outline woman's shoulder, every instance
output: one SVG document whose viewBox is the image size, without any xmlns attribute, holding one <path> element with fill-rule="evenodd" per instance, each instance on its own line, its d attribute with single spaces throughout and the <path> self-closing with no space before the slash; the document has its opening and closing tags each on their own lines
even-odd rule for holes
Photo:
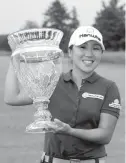
<svg viewBox="0 0 126 163">
<path fill-rule="evenodd" d="M 106 77 L 102 76 L 103 75 L 98 74 L 99 78 L 99 82 L 105 86 L 109 87 L 114 84 L 115 85 L 116 85 L 115 81 Z"/>
</svg>

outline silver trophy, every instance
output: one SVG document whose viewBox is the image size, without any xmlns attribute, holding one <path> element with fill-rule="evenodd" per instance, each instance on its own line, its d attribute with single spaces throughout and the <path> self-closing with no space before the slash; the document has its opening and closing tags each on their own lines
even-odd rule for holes
<svg viewBox="0 0 126 163">
<path fill-rule="evenodd" d="M 11 59 L 15 72 L 19 81 L 32 100 L 33 98 L 33 103 L 37 111 L 36 111 L 34 115 L 34 119 L 33 123 L 32 123 L 26 127 L 26 132 L 37 133 L 53 132 L 52 131 L 48 126 L 49 125 L 55 125 L 55 124 L 52 120 L 52 116 L 49 110 L 48 109 L 49 100 L 55 89 L 62 71 L 62 63 L 63 53 L 61 49 L 60 50 L 59 45 L 63 36 L 63 32 L 59 30 L 55 29 L 47 28 L 42 28 L 40 29 L 35 29 L 25 30 L 13 33 L 8 36 L 8 42 L 12 50 L 12 54 Z"/>
</svg>

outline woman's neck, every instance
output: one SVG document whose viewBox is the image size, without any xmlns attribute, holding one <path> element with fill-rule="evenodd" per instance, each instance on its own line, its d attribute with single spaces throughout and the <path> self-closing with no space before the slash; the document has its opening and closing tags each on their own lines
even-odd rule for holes
<svg viewBox="0 0 126 163">
<path fill-rule="evenodd" d="M 81 69 L 73 68 L 72 73 L 73 79 L 74 81 L 78 87 L 79 89 L 82 83 L 82 79 L 85 79 L 92 75 L 93 72 L 88 73 L 84 73 L 86 72 L 79 70 Z"/>
</svg>

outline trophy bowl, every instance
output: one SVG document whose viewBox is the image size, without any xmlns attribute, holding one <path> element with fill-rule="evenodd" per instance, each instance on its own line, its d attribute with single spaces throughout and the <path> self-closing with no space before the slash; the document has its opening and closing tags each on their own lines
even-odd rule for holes
<svg viewBox="0 0 126 163">
<path fill-rule="evenodd" d="M 12 64 L 17 77 L 22 86 L 27 93 L 29 97 L 33 100 L 33 103 L 36 109 L 36 111 L 34 115 L 34 120 L 31 124 L 26 127 L 26 132 L 31 133 L 39 133 L 52 132 L 52 130 L 47 126 L 51 125 L 55 125 L 55 124 L 52 120 L 52 116 L 49 110 L 48 109 L 48 105 L 50 101 L 50 98 L 54 91 L 59 80 L 60 76 L 62 72 L 62 65 L 63 53 L 61 49 L 59 47 L 60 42 L 63 36 L 63 32 L 59 30 L 55 29 L 47 28 L 43 28 L 39 29 L 36 29 L 24 30 L 13 33 L 8 36 L 8 42 L 12 50 L 12 54 L 11 59 Z"/>
</svg>

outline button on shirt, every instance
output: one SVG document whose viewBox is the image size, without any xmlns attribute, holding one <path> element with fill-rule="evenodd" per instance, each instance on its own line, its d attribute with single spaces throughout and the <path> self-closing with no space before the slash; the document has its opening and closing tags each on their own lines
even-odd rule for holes
<svg viewBox="0 0 126 163">
<path fill-rule="evenodd" d="M 64 122 L 69 124 L 72 128 L 87 129 L 93 129 L 98 128 L 101 113 L 105 113 L 110 114 L 118 118 L 121 107 L 120 104 L 120 95 L 117 87 L 115 83 L 109 80 L 102 77 L 95 72 L 88 78 L 84 80 L 82 80 L 82 84 L 79 91 L 72 78 L 72 70 L 65 74 L 62 74 L 54 92 L 50 99 L 49 109 L 53 117 L 58 119 Z M 99 144 L 87 141 L 88 140 L 83 140 L 79 138 L 65 134 L 57 133 L 47 133 L 45 137 L 45 141 L 44 150 L 47 154 L 58 158 L 67 159 L 74 158 L 85 159 L 89 159 L 106 156 L 106 153 L 104 145 Z"/>
</svg>

